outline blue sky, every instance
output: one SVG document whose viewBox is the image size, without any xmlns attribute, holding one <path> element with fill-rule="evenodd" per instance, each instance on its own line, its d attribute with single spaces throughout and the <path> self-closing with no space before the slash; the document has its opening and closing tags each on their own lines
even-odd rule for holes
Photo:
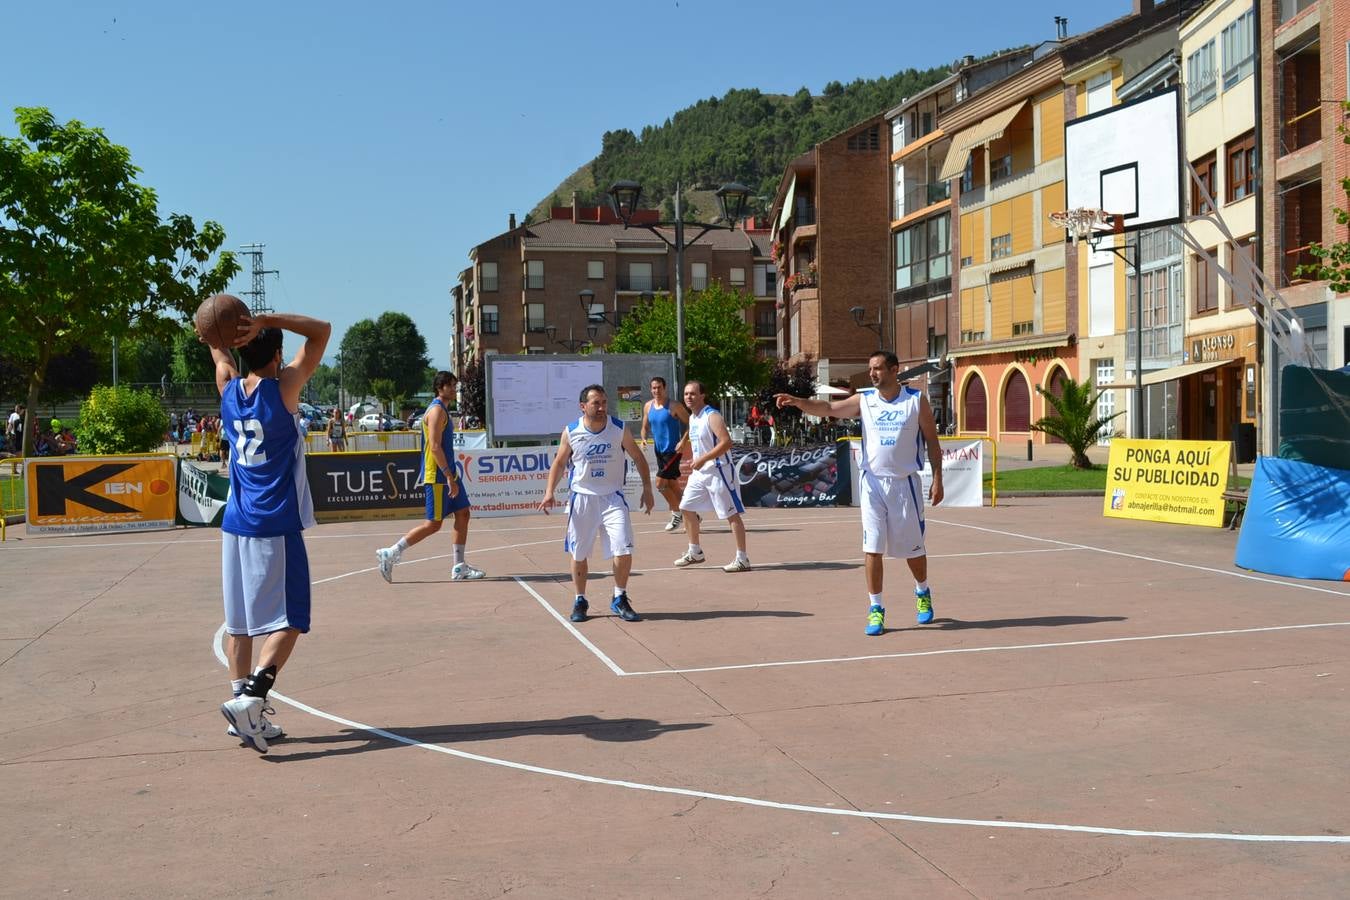
<svg viewBox="0 0 1350 900">
<path fill-rule="evenodd" d="M 686 105 L 736 87 L 783 93 L 934 65 L 1055 36 L 1054 16 L 1067 15 L 1074 35 L 1129 12 L 1130 0 L 930 3 L 833 2 L 721 3 L 705 0 L 491 4 L 303 2 L 204 4 L 173 2 L 98 3 L 47 1 L 0 3 L 0 133 L 12 136 L 14 106 L 47 106 L 60 119 L 80 119 L 129 148 L 145 183 L 158 191 L 162 216 L 176 211 L 223 224 L 230 246 L 265 242 L 269 300 L 275 308 L 329 318 L 335 325 L 334 346 L 351 323 L 393 308 L 411 315 L 427 340 L 432 364 L 449 364 L 449 288 L 472 246 L 505 229 L 509 212 L 522 215 L 571 172 L 597 154 L 604 131 L 656 124 Z M 247 271 L 231 287 L 248 290 Z"/>
</svg>

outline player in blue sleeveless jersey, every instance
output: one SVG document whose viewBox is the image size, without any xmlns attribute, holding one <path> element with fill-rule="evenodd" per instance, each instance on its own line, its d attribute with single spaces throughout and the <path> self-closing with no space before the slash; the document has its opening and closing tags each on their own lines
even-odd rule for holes
<svg viewBox="0 0 1350 900">
<path fill-rule="evenodd" d="M 811 415 L 861 419 L 863 441 L 859 500 L 863 525 L 864 572 L 870 599 L 866 635 L 879 635 L 884 632 L 883 577 L 883 555 L 905 559 L 915 579 L 916 621 L 922 625 L 932 621 L 934 615 L 927 573 L 921 476 L 925 451 L 932 471 L 929 499 L 935 507 L 942 501 L 942 454 L 933 414 L 925 393 L 898 383 L 899 361 L 893 352 L 879 351 L 870 357 L 868 371 L 873 387 L 834 402 L 777 393 L 777 407 L 793 406 Z"/>
<path fill-rule="evenodd" d="M 682 526 L 682 514 L 679 507 L 681 496 L 679 487 L 681 451 L 688 441 L 687 434 L 689 415 L 687 408 L 680 401 L 669 398 L 666 380 L 660 376 L 654 376 L 650 381 L 651 400 L 645 403 L 641 428 L 641 438 L 645 440 L 652 435 L 657 464 L 655 476 L 656 489 L 668 502 L 672 515 L 664 530 L 674 532 Z"/>
<path fill-rule="evenodd" d="M 454 372 L 440 371 L 434 376 L 433 389 L 436 395 L 422 418 L 422 450 L 418 482 L 423 485 L 426 505 L 425 521 L 416 526 L 391 547 L 378 549 L 376 555 L 379 571 L 386 582 L 392 582 L 393 567 L 400 561 L 403 551 L 439 531 L 447 515 L 452 515 L 453 563 L 450 580 L 477 580 L 485 577 L 485 573 L 467 563 L 465 555 L 472 505 L 453 458 L 453 422 L 447 410 L 454 401 L 458 379 Z"/>
<path fill-rule="evenodd" d="M 230 488 L 222 525 L 222 566 L 227 658 L 234 698 L 221 705 L 231 733 L 262 754 L 268 752 L 268 741 L 282 737 L 282 729 L 268 719 L 267 695 L 300 636 L 310 629 L 310 580 L 302 530 L 315 524 L 304 464 L 304 446 L 299 427 L 299 399 L 304 386 L 319 364 L 331 332 L 330 323 L 299 315 L 270 314 L 241 318 L 235 343 L 250 374 L 241 377 L 229 351 L 211 347 L 221 399 L 221 441 L 232 446 L 228 464 Z M 290 364 L 282 363 L 282 330 L 300 335 L 306 340 Z M 254 637 L 263 637 L 256 667 L 251 671 Z"/>
<path fill-rule="evenodd" d="M 570 474 L 567 530 L 563 549 L 572 555 L 571 573 L 576 593 L 570 621 L 579 622 L 587 620 L 589 604 L 585 596 L 589 557 L 598 533 L 605 559 L 613 558 L 614 596 L 610 609 L 627 622 L 640 621 L 640 616 L 633 610 L 626 592 L 634 545 L 630 511 L 623 494 L 626 471 L 625 454 L 633 460 L 643 485 L 640 507 L 649 515 L 654 505 L 647 462 L 622 420 L 608 416 L 607 394 L 602 386 L 592 384 L 582 390 L 579 399 L 582 415 L 561 432 L 559 449 L 550 468 L 544 497 L 537 508 L 546 514 L 554 504 L 554 493 L 565 468 Z"/>
</svg>

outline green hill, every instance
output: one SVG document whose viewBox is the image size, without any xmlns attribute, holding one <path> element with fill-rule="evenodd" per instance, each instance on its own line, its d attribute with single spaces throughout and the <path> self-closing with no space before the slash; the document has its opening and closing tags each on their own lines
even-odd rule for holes
<svg viewBox="0 0 1350 900">
<path fill-rule="evenodd" d="M 604 201 L 604 188 L 616 180 L 635 179 L 644 185 L 643 206 L 662 203 L 671 216 L 668 194 L 678 178 L 690 187 L 712 190 L 725 181 L 740 181 L 762 200 L 754 206 L 757 210 L 769 205 L 787 163 L 820 141 L 885 110 L 945 78 L 951 70 L 944 66 L 924 70 L 907 69 L 890 77 L 825 85 L 823 96 L 813 96 L 805 86 L 792 96 L 765 94 L 756 89 L 730 89 L 724 96 L 708 98 L 678 112 L 659 125 L 648 125 L 638 136 L 626 128 L 604 133 L 600 155 L 568 177 L 530 213 L 532 222 L 548 216 L 548 207 L 569 205 L 574 189 L 585 206 Z M 692 194 L 690 215 L 714 216 L 717 208 L 711 194 Z"/>
</svg>

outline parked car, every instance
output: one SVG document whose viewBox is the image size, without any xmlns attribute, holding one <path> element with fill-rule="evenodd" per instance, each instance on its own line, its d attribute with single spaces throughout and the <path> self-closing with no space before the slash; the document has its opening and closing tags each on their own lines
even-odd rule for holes
<svg viewBox="0 0 1350 900">
<path fill-rule="evenodd" d="M 385 414 L 377 412 L 364 414 L 357 422 L 357 428 L 361 431 L 391 431 L 399 427 L 399 423 Z"/>
</svg>

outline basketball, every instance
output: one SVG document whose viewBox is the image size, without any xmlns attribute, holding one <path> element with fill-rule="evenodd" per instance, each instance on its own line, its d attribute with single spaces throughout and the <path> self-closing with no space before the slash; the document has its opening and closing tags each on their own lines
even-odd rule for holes
<svg viewBox="0 0 1350 900">
<path fill-rule="evenodd" d="M 211 347 L 224 350 L 231 349 L 237 333 L 237 328 L 240 318 L 249 315 L 249 310 L 245 303 L 236 296 L 225 294 L 217 294 L 206 299 L 199 307 L 194 317 L 194 321 L 198 332 Z"/>
</svg>

